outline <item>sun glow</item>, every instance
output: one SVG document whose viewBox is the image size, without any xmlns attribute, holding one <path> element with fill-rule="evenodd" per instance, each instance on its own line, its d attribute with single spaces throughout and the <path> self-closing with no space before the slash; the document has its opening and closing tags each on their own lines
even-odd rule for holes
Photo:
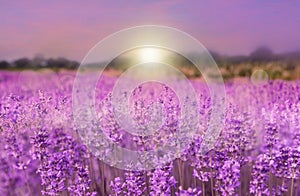
<svg viewBox="0 0 300 196">
<path fill-rule="evenodd" d="M 140 60 L 144 63 L 153 62 L 160 62 L 162 57 L 161 54 L 161 50 L 160 50 L 156 48 L 144 48 L 139 51 L 139 56 Z"/>
</svg>

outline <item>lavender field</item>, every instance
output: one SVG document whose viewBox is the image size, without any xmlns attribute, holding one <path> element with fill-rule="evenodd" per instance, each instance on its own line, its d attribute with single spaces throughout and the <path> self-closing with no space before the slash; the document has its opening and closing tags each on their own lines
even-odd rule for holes
<svg viewBox="0 0 300 196">
<path fill-rule="evenodd" d="M 226 97 L 226 111 L 224 123 L 221 133 L 212 150 L 205 154 L 201 153 L 200 147 L 207 129 L 211 111 L 211 101 L 209 92 L 203 80 L 190 80 L 197 94 L 200 125 L 192 141 L 181 156 L 159 168 L 151 169 L 147 171 L 122 170 L 107 164 L 99 159 L 97 154 L 87 147 L 74 123 L 72 103 L 72 94 L 75 71 L 56 73 L 52 72 L 14 71 L 1 71 L 0 78 L 0 195 L 127 195 L 150 195 L 154 196 L 169 195 L 191 196 L 196 195 L 242 195 L 284 195 L 295 196 L 300 195 L 300 80 L 289 81 L 275 80 L 256 82 L 246 78 L 238 81 L 231 80 L 225 81 Z M 157 133 L 151 136 L 137 136 L 129 133 L 120 126 L 112 113 L 111 92 L 117 77 L 105 76 L 96 88 L 96 108 L 99 127 L 111 141 L 125 148 L 143 151 L 147 151 L 170 142 L 178 127 L 178 115 L 181 107 L 175 93 L 165 85 L 144 84 L 136 88 L 131 96 L 132 118 L 141 125 L 146 125 L 149 120 L 149 106 L 157 101 L 165 110 L 165 120 Z"/>
</svg>

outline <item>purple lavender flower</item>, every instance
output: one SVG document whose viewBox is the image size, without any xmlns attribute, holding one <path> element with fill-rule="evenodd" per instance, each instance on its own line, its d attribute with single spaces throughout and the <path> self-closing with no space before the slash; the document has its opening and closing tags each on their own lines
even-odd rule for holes
<svg viewBox="0 0 300 196">
<path fill-rule="evenodd" d="M 200 196 L 202 192 L 199 188 L 189 188 L 185 190 L 180 186 L 179 188 L 179 192 L 175 194 L 178 196 Z"/>
<path fill-rule="evenodd" d="M 250 193 L 257 195 L 269 194 L 269 188 L 267 184 L 268 178 L 269 180 L 270 164 L 270 158 L 268 155 L 264 154 L 260 155 L 259 155 L 253 166 L 252 175 L 252 179 L 250 183 Z"/>
<path fill-rule="evenodd" d="M 173 168 L 174 167 L 170 164 L 162 168 L 155 169 L 153 173 L 151 173 L 150 182 L 150 190 L 151 190 L 150 194 L 151 196 L 160 195 L 171 195 L 172 188 L 174 188 L 175 187 L 177 182 L 172 174 L 171 173 Z"/>
<path fill-rule="evenodd" d="M 140 196 L 144 194 L 146 190 L 145 184 L 146 186 L 145 176 L 144 172 L 134 171 L 130 171 L 132 172 L 126 172 L 125 175 L 125 182 L 123 191 L 125 195 L 135 195 Z"/>
<path fill-rule="evenodd" d="M 110 182 L 110 186 L 112 193 L 109 195 L 114 196 L 118 196 L 123 194 L 123 189 L 125 184 L 122 182 L 120 177 L 116 177 L 113 181 Z"/>
<path fill-rule="evenodd" d="M 50 134 L 43 130 L 37 131 L 33 139 L 33 156 L 40 160 L 40 165 L 37 171 L 40 175 L 42 180 L 42 185 L 45 189 L 41 192 L 46 195 L 55 195 L 59 193 L 69 191 L 75 195 L 79 195 L 85 193 L 90 195 L 90 181 L 87 167 L 84 164 L 84 158 L 86 158 L 86 150 L 74 140 L 69 136 L 64 133 L 59 129 L 55 129 Z M 72 180 L 71 176 L 75 176 L 75 180 Z"/>
<path fill-rule="evenodd" d="M 95 195 L 99 193 L 103 195 L 211 195 L 217 193 L 221 195 L 299 195 L 300 163 L 300 81 L 271 81 L 261 86 L 254 85 L 249 83 L 238 84 L 230 81 L 226 83 L 228 107 L 226 109 L 225 123 L 220 136 L 213 150 L 206 154 L 201 154 L 201 146 L 203 137 L 206 133 L 212 110 L 210 93 L 203 82 L 195 81 L 191 82 L 199 96 L 199 115 L 200 125 L 193 142 L 185 150 L 183 155 L 165 167 L 149 171 L 126 171 L 108 168 L 104 163 L 92 156 L 77 137 L 72 114 L 72 89 L 73 79 L 65 79 L 63 83 L 55 81 L 62 74 L 48 74 L 44 73 L 36 76 L 38 84 L 30 83 L 30 89 L 25 80 L 19 80 L 17 74 L 13 72 L 0 72 L 0 143 L 0 195 Z M 114 143 L 128 149 L 133 150 L 147 151 L 159 146 L 169 145 L 178 129 L 180 112 L 184 106 L 180 104 L 172 89 L 164 85 L 154 86 L 144 84 L 136 88 L 132 95 L 128 95 L 130 102 L 132 118 L 140 129 L 148 132 L 147 127 L 152 120 L 164 120 L 161 127 L 156 130 L 154 135 L 148 136 L 136 136 L 129 133 L 120 126 L 114 116 L 111 93 L 117 78 L 104 76 L 103 85 L 99 85 L 100 92 L 95 98 L 102 101 L 96 108 L 99 121 L 97 125 Z M 164 113 L 164 118 L 155 119 L 153 103 L 161 107 L 158 112 Z M 178 173 L 176 167 L 173 171 L 173 164 L 178 165 Z M 44 80 L 49 77 L 49 81 Z"/>
<path fill-rule="evenodd" d="M 235 192 L 238 187 L 239 187 L 240 183 L 240 164 L 238 161 L 231 159 L 225 161 L 223 166 L 219 168 L 218 172 L 217 177 L 219 183 L 216 189 L 222 194 L 220 195 L 234 195 Z"/>
</svg>

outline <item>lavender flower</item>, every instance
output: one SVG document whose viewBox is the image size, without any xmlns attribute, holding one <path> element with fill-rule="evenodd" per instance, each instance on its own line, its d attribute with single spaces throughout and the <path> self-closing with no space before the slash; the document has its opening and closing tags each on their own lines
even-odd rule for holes
<svg viewBox="0 0 300 196">
<path fill-rule="evenodd" d="M 269 194 L 269 189 L 267 184 L 268 178 L 269 180 L 270 164 L 270 158 L 268 155 L 264 154 L 258 156 L 256 161 L 253 167 L 252 174 L 252 179 L 250 183 L 250 193 L 257 195 Z"/>
<path fill-rule="evenodd" d="M 234 195 L 234 194 L 236 190 L 239 187 L 240 183 L 240 165 L 238 161 L 231 159 L 225 161 L 223 166 L 218 170 L 217 178 L 219 182 L 217 189 L 221 194 L 222 195 Z"/>
<path fill-rule="evenodd" d="M 150 194 L 151 196 L 160 195 L 171 195 L 172 188 L 175 187 L 177 182 L 176 181 L 174 177 L 171 173 L 173 168 L 174 167 L 170 164 L 162 168 L 155 169 L 150 178 L 150 190 L 151 190 Z"/>
<path fill-rule="evenodd" d="M 180 186 L 179 188 L 179 192 L 175 194 L 178 196 L 200 196 L 202 192 L 200 189 L 196 188 L 189 188 L 186 190 L 185 190 Z"/>
<path fill-rule="evenodd" d="M 114 196 L 118 196 L 123 194 L 124 183 L 122 182 L 120 177 L 115 178 L 113 181 L 110 182 L 110 187 L 112 191 L 112 194 L 109 195 Z"/>
<path fill-rule="evenodd" d="M 209 126 L 212 102 L 209 91 L 204 82 L 191 80 L 191 83 L 199 96 L 199 125 L 193 142 L 183 150 L 184 154 L 163 167 L 148 171 L 126 171 L 110 167 L 93 156 L 78 138 L 78 131 L 73 123 L 72 102 L 72 89 L 74 73 L 70 72 L 71 77 L 57 82 L 61 74 L 45 73 L 35 76 L 38 82 L 32 84 L 25 79 L 19 80 L 17 72 L 0 72 L 0 155 L 0 195 L 107 195 L 214 195 L 282 195 L 286 194 L 299 195 L 300 161 L 300 81 L 270 81 L 260 87 L 247 82 L 240 84 L 229 81 L 225 83 L 228 103 L 226 110 L 225 123 L 213 150 L 206 154 L 202 154 L 202 141 Z M 175 93 L 165 85 L 141 84 L 129 95 L 131 116 L 138 129 L 146 131 L 149 123 L 162 121 L 161 126 L 154 130 L 154 135 L 138 136 L 131 134 L 120 125 L 113 114 L 112 91 L 117 78 L 104 76 L 94 100 L 99 101 L 95 107 L 98 118 L 91 142 L 100 143 L 94 135 L 101 129 L 111 141 L 124 148 L 141 151 L 148 151 L 167 144 L 171 146 L 179 127 L 181 110 L 186 103 L 180 103 Z M 104 157 L 110 155 L 110 148 Z M 179 167 L 173 169 L 173 164 Z M 29 74 L 28 80 L 33 76 Z M 163 114 L 162 118 L 157 114 Z M 164 152 L 159 151 L 160 156 Z M 144 157 L 138 157 L 143 161 Z"/>
</svg>

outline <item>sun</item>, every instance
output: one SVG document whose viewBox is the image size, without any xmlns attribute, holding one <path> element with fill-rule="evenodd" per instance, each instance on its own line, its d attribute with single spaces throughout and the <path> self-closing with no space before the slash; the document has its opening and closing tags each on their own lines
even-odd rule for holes
<svg viewBox="0 0 300 196">
<path fill-rule="evenodd" d="M 160 62 L 162 57 L 161 54 L 161 50 L 160 50 L 156 48 L 144 48 L 140 49 L 138 56 L 139 56 L 141 62 L 145 63 L 152 62 Z"/>
</svg>

